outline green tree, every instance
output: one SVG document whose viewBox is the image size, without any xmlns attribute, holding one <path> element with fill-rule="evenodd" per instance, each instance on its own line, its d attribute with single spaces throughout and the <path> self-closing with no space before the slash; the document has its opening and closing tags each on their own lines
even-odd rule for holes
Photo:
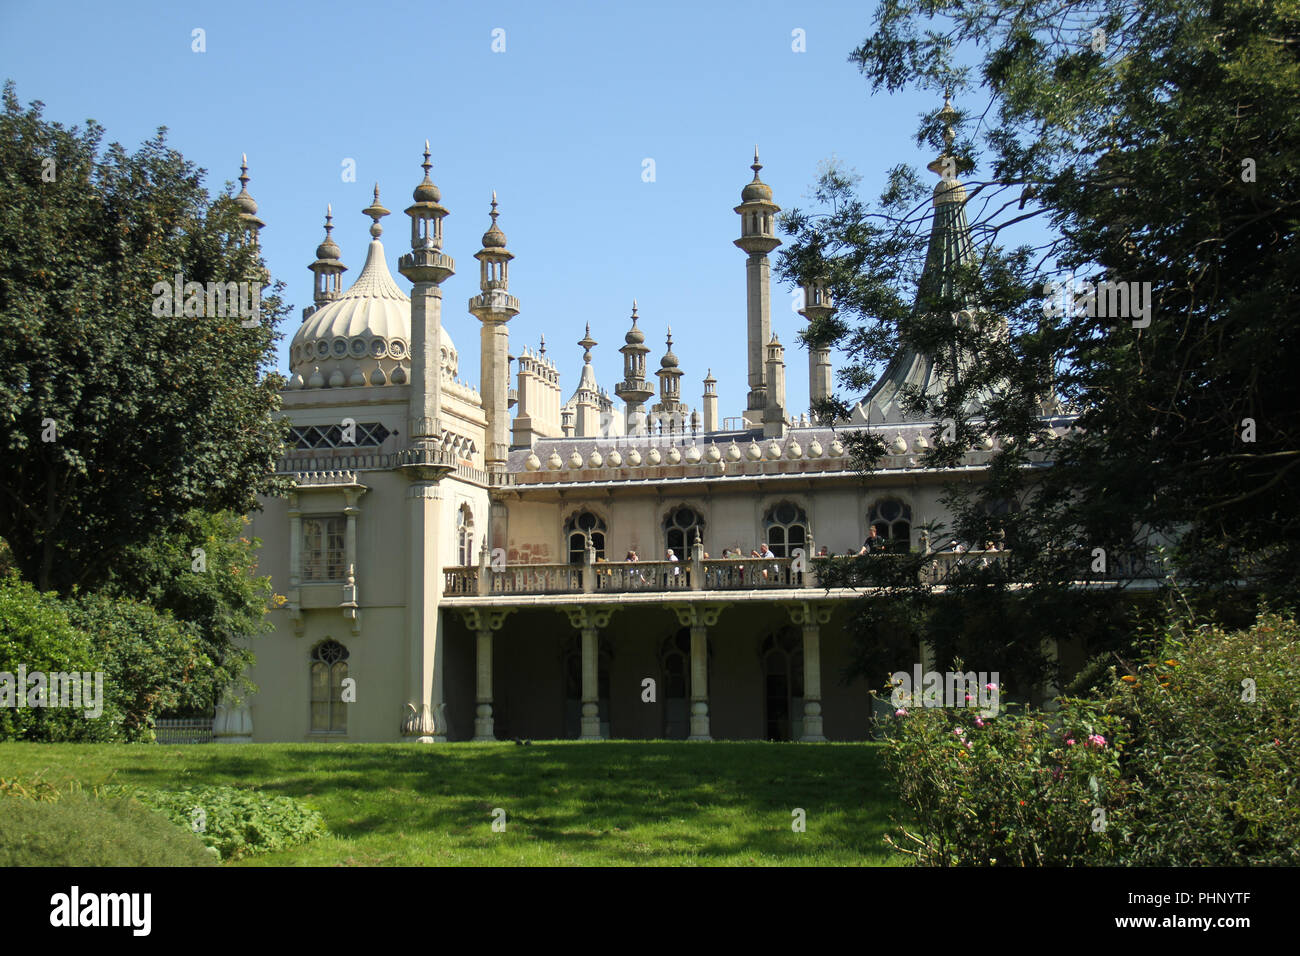
<svg viewBox="0 0 1300 956">
<path fill-rule="evenodd" d="M 834 165 L 822 171 L 812 211 L 790 210 L 783 223 L 794 239 L 778 263 L 786 280 L 828 280 L 840 311 L 809 326 L 807 340 L 840 345 L 850 358 L 839 378 L 851 398 L 869 388 L 877 370 L 905 347 L 931 354 L 950 384 L 937 392 L 908 394 L 909 409 L 923 419 L 953 422 L 949 435 L 936 427 L 924 464 L 953 467 L 986 430 L 1001 439 L 985 483 L 951 483 L 947 493 L 957 537 L 980 542 L 1002 528 L 1013 542 L 1017 577 L 1042 586 L 1020 601 L 1061 602 L 1065 582 L 1079 576 L 1078 554 L 1102 547 L 1112 568 L 1141 560 L 1158 541 L 1174 541 L 1168 557 L 1174 574 L 1217 602 L 1238 591 L 1294 603 L 1300 562 L 1300 332 L 1293 318 L 1300 301 L 1300 245 L 1296 241 L 1300 137 L 1293 106 L 1300 98 L 1300 6 L 1272 0 L 1203 3 L 1190 0 L 884 0 L 877 9 L 874 33 L 850 56 L 877 90 L 951 91 L 960 109 L 936 110 L 923 118 L 916 141 L 942 151 L 930 169 L 944 176 L 935 193 L 958 189 L 976 247 L 966 260 L 936 263 L 927 188 L 913 169 L 893 168 L 877 203 L 860 198 L 855 178 Z M 1116 316 L 1110 295 L 1065 294 L 1051 287 L 1070 278 L 1135 284 L 1151 310 Z M 1070 433 L 1045 437 L 1040 415 L 1054 410 L 1078 413 Z M 873 468 L 883 449 L 870 435 L 850 443 L 865 469 Z M 1008 248 L 1008 238 L 1029 229 L 1047 238 Z M 970 587 L 1002 587 L 992 574 L 968 579 Z M 841 398 L 823 411 L 844 414 L 849 403 Z M 1050 448 L 1051 468 L 1034 467 Z"/>
<path fill-rule="evenodd" d="M 0 321 L 6 329 L 0 345 L 0 529 L 23 576 L 44 590 L 92 589 L 110 579 L 126 547 L 168 532 L 191 510 L 246 512 L 256 507 L 256 496 L 280 488 L 271 471 L 287 426 L 276 418 L 282 379 L 274 373 L 276 326 L 287 310 L 276 294 L 261 300 L 261 317 L 247 328 L 241 315 L 156 315 L 154 285 L 173 281 L 264 284 L 265 274 L 255 244 L 243 244 L 238 210 L 227 195 L 210 201 L 199 170 L 166 144 L 163 130 L 133 154 L 114 144 L 101 151 L 102 128 L 90 120 L 84 130 L 45 121 L 39 101 L 22 110 L 11 83 L 6 83 L 0 122 Z"/>
</svg>

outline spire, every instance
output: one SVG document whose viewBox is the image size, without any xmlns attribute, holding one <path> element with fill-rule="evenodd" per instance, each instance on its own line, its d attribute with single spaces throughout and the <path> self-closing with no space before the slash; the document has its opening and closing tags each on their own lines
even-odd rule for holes
<svg viewBox="0 0 1300 956">
<path fill-rule="evenodd" d="M 539 355 L 544 356 L 546 352 L 546 345 L 544 333 L 543 332 L 540 336 Z"/>
<path fill-rule="evenodd" d="M 373 221 L 369 230 L 372 237 L 377 240 L 382 234 L 383 228 L 380 224 L 380 219 L 391 214 L 380 202 L 380 192 L 377 182 L 374 187 L 372 205 L 362 210 L 363 214 L 369 216 Z"/>
<path fill-rule="evenodd" d="M 304 320 L 324 304 L 342 296 L 341 276 L 348 268 L 341 262 L 341 250 L 332 237 L 332 204 L 327 204 L 327 212 L 324 223 L 325 237 L 316 250 L 316 260 L 308 267 L 314 276 L 314 285 L 313 306 L 304 309 Z"/>
<path fill-rule="evenodd" d="M 257 217 L 258 205 L 247 189 L 247 185 L 250 180 L 246 152 L 241 157 L 241 174 L 238 178 L 241 185 L 241 191 L 233 198 L 239 211 L 239 218 L 243 224 L 245 238 L 249 241 L 256 243 L 260 229 L 264 227 L 264 221 Z"/>
<path fill-rule="evenodd" d="M 591 349 L 599 343 L 591 338 L 590 327 L 590 323 L 587 323 L 584 338 L 576 343 L 580 346 L 584 348 L 584 363 L 590 365 L 592 358 Z"/>
</svg>

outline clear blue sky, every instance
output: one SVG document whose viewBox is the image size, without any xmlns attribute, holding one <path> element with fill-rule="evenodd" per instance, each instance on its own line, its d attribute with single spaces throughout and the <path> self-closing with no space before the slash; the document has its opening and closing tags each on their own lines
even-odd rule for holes
<svg viewBox="0 0 1300 956">
<path fill-rule="evenodd" d="M 325 204 L 331 201 L 349 282 L 363 265 L 369 220 L 361 215 L 377 180 L 390 215 L 383 238 L 393 274 L 410 237 L 405 216 L 427 136 L 432 146 L 434 179 L 451 214 L 445 223 L 445 251 L 456 259 L 457 274 L 444 284 L 444 321 L 461 353 L 461 377 L 478 384 L 478 323 L 464 307 L 477 288 L 477 252 L 494 188 L 512 252 L 511 291 L 521 300 L 521 313 L 510 325 L 512 353 L 546 335 L 549 356 L 559 362 L 565 399 L 577 384 L 584 323 L 591 323 L 598 380 L 610 391 L 621 373 L 620 347 L 635 296 L 656 369 L 669 323 L 684 373 L 683 398 L 697 407 L 707 367 L 718 378 L 722 416 L 739 415 L 746 395 L 744 254 L 731 244 L 740 233 L 737 206 L 756 142 L 777 204 L 806 206 L 819 161 L 835 155 L 862 174 L 864 193 L 877 195 L 886 169 L 901 161 L 922 167 L 932 156 L 913 145 L 918 114 L 939 105 L 915 94 L 875 95 L 846 57 L 870 33 L 874 4 L 857 2 L 593 3 L 176 3 L 0 3 L 0 76 L 15 79 L 20 101 L 44 100 L 47 118 L 71 125 L 92 117 L 107 128 L 107 140 L 133 147 L 166 125 L 170 144 L 206 170 L 211 192 L 237 177 L 240 153 L 247 152 L 271 275 L 285 281 L 295 311 L 281 346 L 281 358 L 311 296 L 310 263 L 321 237 Z M 807 406 L 807 355 L 794 338 L 804 320 L 791 310 L 791 292 L 773 283 L 773 328 L 787 347 L 788 404 L 796 413 Z M 191 31 L 206 30 L 206 53 L 193 53 Z M 357 182 L 342 182 L 342 162 L 356 160 Z M 791 50 L 796 28 L 806 34 L 806 53 Z M 505 30 L 505 53 L 491 50 L 496 28 Z M 656 181 L 641 179 L 645 158 L 655 161 Z"/>
</svg>

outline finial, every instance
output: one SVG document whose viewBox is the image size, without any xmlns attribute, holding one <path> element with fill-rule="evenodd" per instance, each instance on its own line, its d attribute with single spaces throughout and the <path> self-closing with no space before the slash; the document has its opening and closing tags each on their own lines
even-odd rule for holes
<svg viewBox="0 0 1300 956">
<path fill-rule="evenodd" d="M 591 349 L 598 343 L 591 338 L 589 321 L 586 326 L 585 337 L 576 344 L 584 348 L 584 364 L 590 364 L 592 357 Z"/>
<path fill-rule="evenodd" d="M 540 342 L 539 353 L 544 356 L 546 352 L 546 346 L 544 334 L 543 332 L 540 337 Z"/>
<path fill-rule="evenodd" d="M 950 96 L 950 90 L 945 90 L 945 98 L 943 108 L 938 115 L 945 127 L 943 135 L 946 147 L 950 149 L 955 137 L 953 125 L 959 114 L 952 106 Z"/>
<path fill-rule="evenodd" d="M 247 174 L 248 167 L 246 153 L 242 153 L 241 156 L 241 175 L 239 179 L 243 187 L 246 191 L 246 185 L 250 178 Z"/>
<path fill-rule="evenodd" d="M 325 218 L 325 230 L 328 239 L 332 230 L 332 204 L 327 204 L 327 214 Z"/>
<path fill-rule="evenodd" d="M 381 205 L 380 200 L 379 187 L 376 182 L 374 189 L 372 205 L 362 210 L 363 214 L 371 217 L 373 221 L 369 231 L 373 238 L 378 239 L 384 230 L 378 222 L 381 218 L 390 214 L 388 210 Z"/>
<path fill-rule="evenodd" d="M 762 166 L 759 160 L 758 146 L 755 144 L 754 161 L 751 168 L 754 172 L 754 181 L 759 181 L 759 171 L 761 170 Z"/>
<path fill-rule="evenodd" d="M 638 308 L 636 298 L 633 302 L 632 312 L 632 316 L 634 323 L 637 316 L 637 312 Z"/>
<path fill-rule="evenodd" d="M 671 325 L 667 325 L 667 345 L 670 352 L 671 350 L 672 342 L 672 338 Z"/>
<path fill-rule="evenodd" d="M 496 191 L 493 189 L 492 194 L 490 215 L 494 227 L 499 214 L 497 208 L 498 204 Z"/>
<path fill-rule="evenodd" d="M 421 165 L 425 172 L 426 179 L 428 178 L 431 167 L 431 153 L 429 140 L 426 137 L 424 153 L 423 152 L 424 161 Z"/>
</svg>

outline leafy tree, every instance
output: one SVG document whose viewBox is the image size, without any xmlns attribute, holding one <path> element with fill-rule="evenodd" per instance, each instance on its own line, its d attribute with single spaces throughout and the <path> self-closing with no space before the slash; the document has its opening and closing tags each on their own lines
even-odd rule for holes
<svg viewBox="0 0 1300 956">
<path fill-rule="evenodd" d="M 200 171 L 164 142 L 165 130 L 131 154 L 116 143 L 101 151 L 102 128 L 90 120 L 84 130 L 45 121 L 39 101 L 22 110 L 11 82 L 6 84 L 0 122 L 0 322 L 6 329 L 0 348 L 0 531 L 24 577 L 43 590 L 91 589 L 109 580 L 126 547 L 168 532 L 191 510 L 246 512 L 256 507 L 256 496 L 280 488 L 271 471 L 287 426 L 275 417 L 282 380 L 273 372 L 276 326 L 287 310 L 276 294 L 261 300 L 261 317 L 249 328 L 232 308 L 224 315 L 157 315 L 156 283 L 248 281 L 259 288 L 266 279 L 255 244 L 243 244 L 238 211 L 228 195 L 210 201 Z"/>
<path fill-rule="evenodd" d="M 878 92 L 916 86 L 963 106 L 923 116 L 916 141 L 943 151 L 930 169 L 942 176 L 935 193 L 959 195 L 976 244 L 973 254 L 940 270 L 926 236 L 933 213 L 920 175 L 905 166 L 892 169 L 877 204 L 860 198 L 854 176 L 833 164 L 821 172 L 813 211 L 791 210 L 782 223 L 795 239 L 779 259 L 784 279 L 829 281 L 839 311 L 806 330 L 807 341 L 840 345 L 850 358 L 839 379 L 852 396 L 868 389 L 878 369 L 905 347 L 931 354 L 951 384 L 939 391 L 907 395 L 912 413 L 953 427 L 934 430 L 925 465 L 952 467 L 986 430 L 1000 440 L 985 483 L 948 486 L 956 536 L 979 542 L 1002 529 L 1013 542 L 1017 577 L 1041 585 L 1022 600 L 1061 604 L 1066 583 L 1079 576 L 1078 553 L 1103 548 L 1110 564 L 1142 577 L 1141 560 L 1160 542 L 1170 543 L 1169 569 L 1216 600 L 1237 590 L 1289 604 L 1296 600 L 1300 549 L 1300 382 L 1294 372 L 1298 358 L 1300 137 L 1293 106 L 1300 98 L 1300 7 L 1272 0 L 1199 3 L 1188 0 L 882 0 L 872 35 L 851 56 Z M 1117 316 L 1118 297 L 1052 289 L 1070 279 L 1132 283 L 1150 309 Z M 872 469 L 884 451 L 878 436 L 862 436 L 850 444 L 865 469 Z M 1043 435 L 1044 412 L 1078 413 L 1068 434 Z M 1031 228 L 1048 238 L 1008 248 L 1007 241 Z M 843 415 L 849 402 L 839 398 L 822 411 Z M 971 587 L 1000 587 L 987 576 Z"/>
</svg>

